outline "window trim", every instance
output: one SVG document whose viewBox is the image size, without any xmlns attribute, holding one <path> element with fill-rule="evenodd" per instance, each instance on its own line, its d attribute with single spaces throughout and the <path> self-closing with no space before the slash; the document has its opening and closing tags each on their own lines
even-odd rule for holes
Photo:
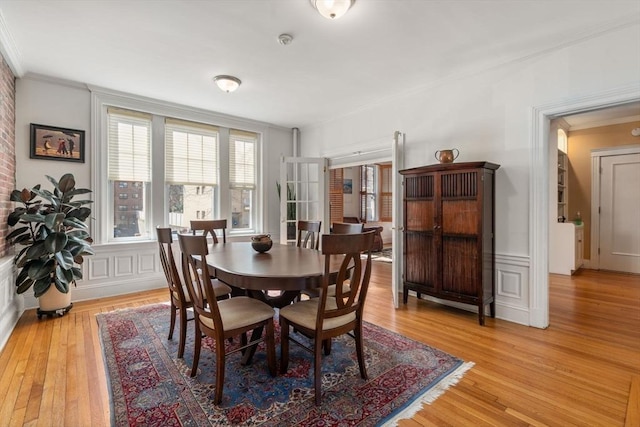
<svg viewBox="0 0 640 427">
<path fill-rule="evenodd" d="M 152 114 L 152 170 L 164 170 L 164 150 L 158 150 L 156 141 L 160 140 L 164 148 L 163 134 L 158 134 L 158 120 L 164 125 L 164 118 L 168 117 L 221 127 L 220 138 L 226 133 L 227 149 L 229 129 L 240 129 L 259 134 L 256 156 L 256 185 L 255 231 L 264 229 L 265 222 L 264 205 L 265 184 L 264 179 L 264 147 L 268 145 L 269 124 L 196 108 L 170 103 L 96 87 L 88 86 L 91 93 L 91 135 L 92 173 L 91 184 L 93 189 L 95 222 L 91 224 L 95 245 L 125 243 L 131 241 L 154 241 L 156 236 L 152 233 L 146 238 L 121 238 L 114 240 L 109 225 L 110 191 L 105 191 L 108 187 L 107 161 L 108 157 L 107 131 L 108 127 L 107 107 L 120 108 Z M 168 211 L 165 207 L 166 194 L 164 176 L 162 180 L 156 178 L 151 181 L 149 208 L 151 212 L 150 220 L 153 227 L 157 224 L 166 224 L 168 220 Z M 227 212 L 231 215 L 229 203 L 221 193 L 228 188 L 228 165 L 226 170 L 221 169 L 219 212 Z M 241 230 L 234 233 L 230 231 L 229 236 L 255 234 L 250 230 Z M 225 158 L 220 158 L 221 165 L 225 165 Z"/>
</svg>

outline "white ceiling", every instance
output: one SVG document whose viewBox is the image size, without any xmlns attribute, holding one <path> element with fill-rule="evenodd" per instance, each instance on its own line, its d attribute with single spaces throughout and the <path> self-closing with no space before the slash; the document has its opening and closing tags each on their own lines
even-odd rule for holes
<svg viewBox="0 0 640 427">
<path fill-rule="evenodd" d="M 330 21 L 320 16 L 306 0 L 91 0 L 0 0 L 0 36 L 2 51 L 20 77 L 32 73 L 60 78 L 289 127 L 300 127 L 328 120 L 395 96 L 428 87 L 452 76 L 469 74 L 534 55 L 613 29 L 640 21 L 640 0 L 357 0 L 353 8 L 340 20 Z M 226 94 L 215 87 L 212 76 L 230 73 L 243 81 L 236 93 Z M 286 32 L 295 38 L 289 46 L 279 45 L 277 36 Z"/>
</svg>

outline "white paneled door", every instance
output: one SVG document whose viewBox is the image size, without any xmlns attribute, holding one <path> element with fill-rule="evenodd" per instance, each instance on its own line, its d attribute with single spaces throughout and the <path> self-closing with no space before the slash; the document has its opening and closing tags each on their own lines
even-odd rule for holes
<svg viewBox="0 0 640 427">
<path fill-rule="evenodd" d="M 327 159 L 321 158 L 282 157 L 281 162 L 279 187 L 280 195 L 280 216 L 281 220 L 280 233 L 280 244 L 295 244 L 296 238 L 296 225 L 298 220 L 322 221 L 321 233 L 327 233 L 328 227 L 328 199 L 325 195 L 325 190 L 328 186 Z"/>
<path fill-rule="evenodd" d="M 640 154 L 625 154 L 601 157 L 600 194 L 600 233 L 599 237 L 600 249 L 600 269 L 633 273 L 640 273 Z"/>
</svg>

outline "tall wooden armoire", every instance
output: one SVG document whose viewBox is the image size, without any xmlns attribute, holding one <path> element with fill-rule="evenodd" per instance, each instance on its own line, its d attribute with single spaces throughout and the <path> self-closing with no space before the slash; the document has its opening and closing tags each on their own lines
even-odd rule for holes
<svg viewBox="0 0 640 427">
<path fill-rule="evenodd" d="M 495 317 L 494 283 L 495 259 L 495 233 L 494 208 L 495 202 L 495 171 L 500 165 L 484 162 L 475 162 L 438 164 L 399 171 L 404 177 L 404 241 L 403 260 L 404 264 L 403 301 L 406 305 L 409 290 L 415 291 L 420 298 L 421 294 L 478 306 L 478 323 L 484 326 L 484 308 L 489 303 L 491 316 Z"/>
</svg>

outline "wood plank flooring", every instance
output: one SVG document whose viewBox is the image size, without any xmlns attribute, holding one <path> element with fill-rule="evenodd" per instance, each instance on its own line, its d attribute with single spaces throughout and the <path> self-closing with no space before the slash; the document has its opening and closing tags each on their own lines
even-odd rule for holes
<svg viewBox="0 0 640 427">
<path fill-rule="evenodd" d="M 613 426 L 638 426 L 638 376 L 640 372 L 640 280 L 639 276 L 583 271 L 572 277 L 551 275 L 550 292 L 550 328 L 542 330 L 489 318 L 485 327 L 478 326 L 475 314 L 410 297 L 407 305 L 395 311 L 390 301 L 390 264 L 375 262 L 366 309 L 366 320 L 443 350 L 475 364 L 458 384 L 409 420 L 401 420 L 399 426 Z M 65 317 L 38 320 L 34 310 L 26 311 L 0 356 L 0 426 L 109 426 L 109 399 L 95 313 L 167 301 L 167 290 L 160 290 L 76 303 Z"/>
</svg>

